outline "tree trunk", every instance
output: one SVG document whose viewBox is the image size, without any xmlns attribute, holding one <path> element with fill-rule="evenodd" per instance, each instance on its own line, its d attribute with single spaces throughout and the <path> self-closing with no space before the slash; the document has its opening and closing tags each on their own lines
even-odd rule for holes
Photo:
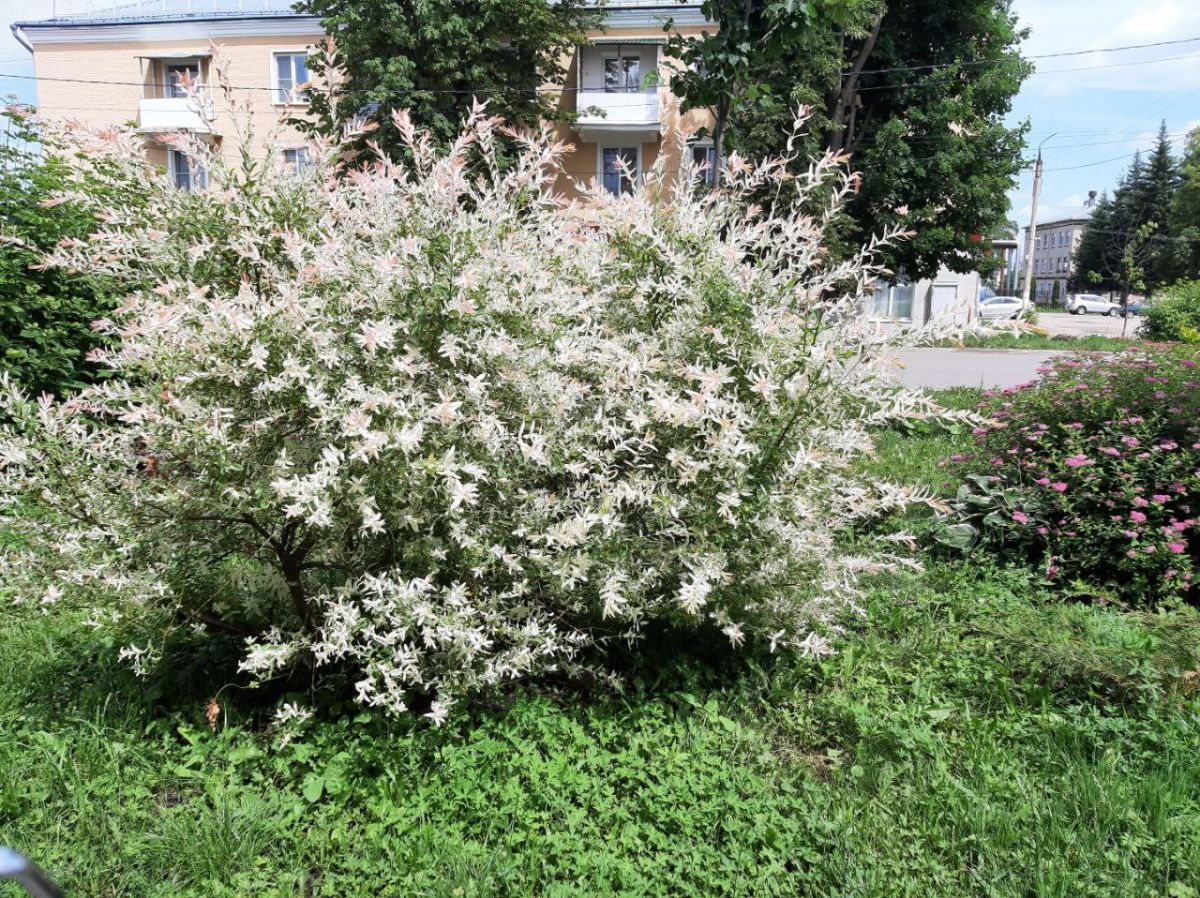
<svg viewBox="0 0 1200 898">
<path fill-rule="evenodd" d="M 830 123 L 826 143 L 826 150 L 840 152 L 857 143 L 852 132 L 857 115 L 856 108 L 859 79 L 878 40 L 885 11 L 881 9 L 875 16 L 870 33 L 860 46 L 854 57 L 850 72 L 844 75 L 837 89 L 830 92 L 827 113 Z"/>
<path fill-rule="evenodd" d="M 714 115 L 713 142 L 714 146 L 713 171 L 713 186 L 720 188 L 725 158 L 723 144 L 725 131 L 731 104 L 727 97 L 722 99 L 715 108 Z"/>
</svg>

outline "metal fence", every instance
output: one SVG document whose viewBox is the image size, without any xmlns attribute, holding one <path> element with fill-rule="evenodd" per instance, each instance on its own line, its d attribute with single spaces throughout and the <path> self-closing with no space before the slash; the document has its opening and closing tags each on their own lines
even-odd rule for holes
<svg viewBox="0 0 1200 898">
<path fill-rule="evenodd" d="M 52 0 L 52 18 L 138 19 L 165 16 L 176 17 L 199 16 L 216 14 L 227 15 L 245 14 L 249 15 L 292 14 L 293 0 Z"/>
</svg>

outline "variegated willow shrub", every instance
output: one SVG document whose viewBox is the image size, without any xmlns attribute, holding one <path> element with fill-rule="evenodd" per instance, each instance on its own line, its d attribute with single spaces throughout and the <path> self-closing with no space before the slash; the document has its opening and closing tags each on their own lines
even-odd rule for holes
<svg viewBox="0 0 1200 898">
<path fill-rule="evenodd" d="M 131 133 L 75 134 L 74 169 L 91 178 L 132 171 L 157 182 L 150 209 L 100 208 L 95 238 L 62 245 L 47 264 L 118 277 L 131 288 L 122 310 L 98 325 L 118 346 L 98 355 L 116 376 L 60 401 L 27 398 L 10 386 L 4 406 L 4 484 L 30 540 L 52 547 L 50 585 L 26 600 L 92 601 L 97 625 L 120 629 L 126 655 L 144 670 L 180 629 L 245 637 L 244 671 L 265 679 L 299 664 L 353 675 L 360 701 L 397 713 L 426 708 L 436 722 L 469 694 L 549 671 L 603 671 L 603 648 L 643 637 L 648 626 L 720 629 L 735 648 L 751 641 L 780 650 L 826 653 L 862 572 L 907 562 L 894 541 L 840 538 L 855 523 L 926 497 L 855 473 L 855 460 L 871 450 L 870 430 L 891 420 L 943 414 L 931 401 L 894 385 L 887 360 L 895 341 L 859 316 L 865 290 L 882 271 L 872 254 L 893 232 L 848 261 L 830 262 L 822 237 L 855 182 L 838 158 L 815 161 L 800 188 L 834 197 L 824 216 L 764 214 L 742 198 L 789 177 L 781 161 L 731 163 L 727 188 L 705 191 L 684 157 L 684 185 L 674 189 L 660 167 L 634 194 L 615 198 L 595 189 L 575 203 L 556 198 L 552 187 L 563 149 L 546 134 L 520 136 L 514 164 L 495 161 L 501 124 L 476 108 L 455 145 L 440 153 L 400 115 L 412 159 L 339 171 L 337 147 L 314 147 L 315 168 L 299 174 L 205 160 L 209 190 L 181 193 L 147 165 Z"/>
</svg>

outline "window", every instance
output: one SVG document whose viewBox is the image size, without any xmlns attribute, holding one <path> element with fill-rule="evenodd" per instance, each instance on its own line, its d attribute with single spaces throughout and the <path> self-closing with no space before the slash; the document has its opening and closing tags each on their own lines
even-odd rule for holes
<svg viewBox="0 0 1200 898">
<path fill-rule="evenodd" d="M 716 156 L 715 149 L 712 145 L 694 144 L 690 147 L 692 155 L 692 162 L 695 168 L 700 171 L 704 183 L 713 184 L 715 180 L 715 172 Z"/>
<path fill-rule="evenodd" d="M 887 285 L 878 287 L 872 296 L 872 316 L 875 317 L 911 320 L 915 285 Z"/>
<path fill-rule="evenodd" d="M 164 75 L 163 96 L 167 98 L 186 98 L 188 94 L 188 87 L 195 90 L 200 78 L 200 69 L 198 61 L 188 61 L 175 63 L 164 63 Z"/>
<path fill-rule="evenodd" d="M 308 149 L 304 147 L 298 148 L 287 148 L 282 151 L 283 159 L 285 167 L 291 172 L 295 174 L 299 174 L 305 171 L 308 167 L 310 163 L 308 153 Z"/>
<path fill-rule="evenodd" d="M 635 179 L 639 176 L 639 149 L 635 147 L 606 147 L 601 149 L 602 157 L 602 180 L 604 188 L 615 195 L 632 193 Z"/>
<path fill-rule="evenodd" d="M 641 88 L 640 65 L 640 57 L 634 56 L 604 59 L 604 76 L 605 92 L 638 92 Z"/>
<path fill-rule="evenodd" d="M 207 188 L 207 174 L 204 168 L 193 160 L 188 155 L 177 150 L 169 150 L 168 161 L 169 172 L 172 180 L 177 188 L 190 191 Z"/>
<path fill-rule="evenodd" d="M 306 64 L 306 55 L 302 53 L 275 53 L 276 103 L 283 104 L 308 102 L 309 91 L 300 87 L 311 80 Z"/>
</svg>

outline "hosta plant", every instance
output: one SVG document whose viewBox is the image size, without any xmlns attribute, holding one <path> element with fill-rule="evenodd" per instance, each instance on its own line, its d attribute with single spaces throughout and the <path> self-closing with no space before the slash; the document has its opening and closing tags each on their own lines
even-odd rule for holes
<svg viewBox="0 0 1200 898">
<path fill-rule="evenodd" d="M 337 148 L 314 146 L 315 168 L 302 173 L 226 163 L 191 146 L 208 170 L 209 191 L 180 193 L 147 166 L 131 133 L 77 134 L 90 150 L 71 159 L 82 179 L 132 171 L 157 182 L 151 209 L 98 208 L 101 228 L 91 241 L 64 243 L 47 263 L 120 278 L 130 290 L 122 310 L 99 325 L 118 347 L 98 354 L 115 376 L 59 402 L 7 390 L 3 482 L 33 540 L 54 547 L 51 585 L 27 600 L 80 596 L 97 603 L 96 625 L 123 628 L 127 656 L 145 668 L 180 627 L 245 637 L 244 671 L 264 679 L 298 664 L 352 672 L 360 701 L 398 713 L 418 707 L 440 721 L 456 699 L 533 675 L 596 666 L 606 645 L 643 638 L 649 625 L 720 629 L 734 648 L 754 640 L 778 650 L 824 653 L 862 573 L 905 562 L 890 542 L 845 538 L 856 522 L 926 497 L 857 475 L 853 462 L 871 449 L 870 429 L 891 420 L 941 414 L 927 399 L 896 387 L 889 363 L 895 341 L 857 314 L 878 267 L 869 248 L 847 261 L 831 262 L 822 238 L 856 181 L 833 156 L 815 161 L 799 186 L 834 197 L 824 216 L 767 216 L 742 199 L 790 176 L 782 161 L 732 161 L 725 191 L 704 190 L 685 160 L 682 185 L 657 168 L 634 194 L 615 198 L 591 187 L 581 201 L 566 202 L 552 192 L 562 148 L 545 134 L 516 136 L 521 151 L 510 166 L 496 163 L 501 124 L 477 108 L 454 145 L 442 153 L 398 115 L 411 158 L 340 170 Z"/>
</svg>

